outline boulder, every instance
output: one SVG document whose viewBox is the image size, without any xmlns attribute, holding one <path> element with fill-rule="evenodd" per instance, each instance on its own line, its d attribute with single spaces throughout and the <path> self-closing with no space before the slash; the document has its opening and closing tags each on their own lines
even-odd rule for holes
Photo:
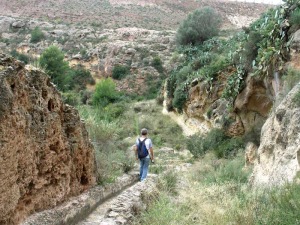
<svg viewBox="0 0 300 225">
<path fill-rule="evenodd" d="M 25 27 L 26 23 L 23 21 L 19 21 L 21 20 L 14 22 L 13 21 L 12 26 L 13 28 L 17 28 L 17 29 Z"/>
<path fill-rule="evenodd" d="M 7 32 L 11 29 L 10 28 L 11 24 L 15 22 L 16 20 L 14 18 L 8 17 L 0 17 L 0 33 Z"/>
</svg>

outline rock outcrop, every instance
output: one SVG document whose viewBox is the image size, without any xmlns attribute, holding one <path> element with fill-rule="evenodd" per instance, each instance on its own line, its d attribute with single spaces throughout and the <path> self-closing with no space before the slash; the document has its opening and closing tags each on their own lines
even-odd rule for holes
<svg viewBox="0 0 300 225">
<path fill-rule="evenodd" d="M 266 186 L 281 185 L 287 182 L 291 182 L 299 174 L 300 168 L 300 94 L 300 83 L 298 83 L 273 112 L 267 120 L 262 129 L 261 136 L 261 143 L 258 150 L 258 155 L 256 160 L 252 177 L 252 181 L 255 186 L 265 185 Z"/>
<path fill-rule="evenodd" d="M 254 127 L 261 127 L 267 118 L 270 110 L 273 104 L 272 100 L 274 94 L 271 85 L 266 86 L 265 82 L 256 81 L 253 77 L 249 76 L 246 81 L 246 86 L 236 99 L 232 107 L 227 100 L 221 98 L 224 86 L 221 79 L 215 82 L 210 86 L 206 81 L 196 80 L 194 82 L 189 90 L 189 95 L 188 100 L 185 105 L 184 112 L 187 118 L 187 122 L 192 119 L 196 121 L 193 127 L 201 133 L 206 133 L 213 128 L 224 128 L 229 136 L 240 136 L 251 131 Z M 170 100 L 168 104 L 172 104 Z"/>
<path fill-rule="evenodd" d="M 89 141 L 87 132 L 84 125 L 80 120 L 78 112 L 73 108 L 62 103 L 61 96 L 46 74 L 37 69 L 30 66 L 25 66 L 20 62 L 0 53 L 0 224 L 7 225 L 17 224 L 31 213 L 52 207 L 85 190 L 95 183 L 94 170 L 94 158 L 93 147 Z"/>
</svg>

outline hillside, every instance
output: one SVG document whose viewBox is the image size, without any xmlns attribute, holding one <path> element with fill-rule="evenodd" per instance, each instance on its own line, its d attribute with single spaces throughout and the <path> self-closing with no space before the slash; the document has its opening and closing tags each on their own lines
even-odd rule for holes
<svg viewBox="0 0 300 225">
<path fill-rule="evenodd" d="M 82 24 L 93 24 L 103 28 L 138 27 L 148 29 L 162 30 L 176 29 L 178 25 L 186 16 L 190 12 L 198 8 L 205 6 L 210 6 L 214 8 L 218 11 L 225 22 L 226 27 L 230 26 L 235 23 L 249 19 L 252 21 L 268 8 L 269 6 L 262 4 L 258 4 L 242 3 L 226 1 L 198 1 L 190 0 L 182 1 L 164 0 L 139 1 L 135 0 L 128 1 L 114 0 L 74 0 L 70 1 L 66 0 L 52 0 L 46 1 L 30 0 L 26 1 L 12 0 L 2 0 L 0 3 L 0 15 L 7 16 L 37 18 L 46 21 L 55 21 L 58 23 L 64 22 Z"/>
</svg>

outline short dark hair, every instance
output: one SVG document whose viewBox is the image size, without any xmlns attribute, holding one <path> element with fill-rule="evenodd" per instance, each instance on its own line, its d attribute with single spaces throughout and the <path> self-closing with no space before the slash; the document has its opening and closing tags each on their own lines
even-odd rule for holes
<svg viewBox="0 0 300 225">
<path fill-rule="evenodd" d="M 147 135 L 148 134 L 148 130 L 145 128 L 144 127 L 141 131 L 142 136 L 143 135 Z"/>
</svg>

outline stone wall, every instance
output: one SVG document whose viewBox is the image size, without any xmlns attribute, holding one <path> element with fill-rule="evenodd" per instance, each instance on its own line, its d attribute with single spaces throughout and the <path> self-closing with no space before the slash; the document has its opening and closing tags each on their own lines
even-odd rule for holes
<svg viewBox="0 0 300 225">
<path fill-rule="evenodd" d="M 75 109 L 63 103 L 60 95 L 48 76 L 39 70 L 30 66 L 25 66 L 21 63 L 0 53 L 0 224 L 7 225 L 17 224 L 31 213 L 52 207 L 85 190 L 95 183 L 94 170 L 94 158 L 93 147 L 89 141 L 87 132 L 84 125 Z"/>
</svg>

